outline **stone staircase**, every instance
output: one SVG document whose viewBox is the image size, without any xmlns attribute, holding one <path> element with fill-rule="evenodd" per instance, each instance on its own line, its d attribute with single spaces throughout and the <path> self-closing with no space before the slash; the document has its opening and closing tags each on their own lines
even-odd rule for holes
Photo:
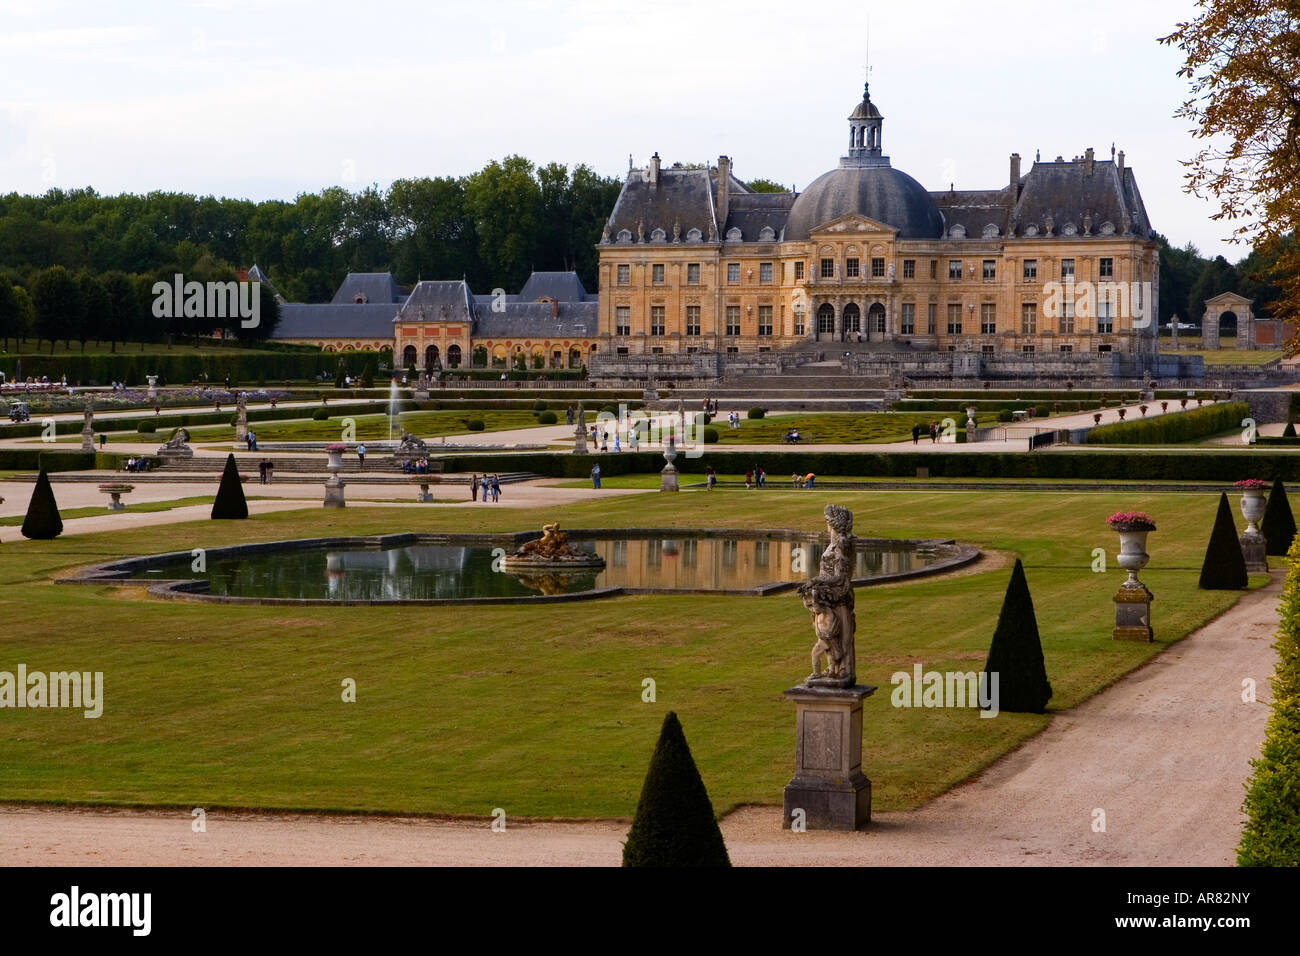
<svg viewBox="0 0 1300 956">
<path fill-rule="evenodd" d="M 720 381 L 707 386 L 690 386 L 661 390 L 659 408 L 674 409 L 679 399 L 689 411 L 698 410 L 705 398 L 716 399 L 720 412 L 760 406 L 772 413 L 791 412 L 882 412 L 897 395 L 891 392 L 888 378 L 870 378 L 846 374 L 840 360 L 804 364 L 776 375 L 741 371 L 726 376 Z"/>
</svg>

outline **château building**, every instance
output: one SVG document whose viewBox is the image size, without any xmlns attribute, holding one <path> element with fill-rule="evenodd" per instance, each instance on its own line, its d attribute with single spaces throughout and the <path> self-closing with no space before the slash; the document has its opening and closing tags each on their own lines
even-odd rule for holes
<svg viewBox="0 0 1300 956">
<path fill-rule="evenodd" d="M 1023 173 L 1019 154 L 1011 154 L 1007 183 L 991 189 L 931 191 L 892 165 L 882 150 L 883 117 L 866 90 L 848 118 L 848 149 L 837 165 L 797 193 L 754 192 L 735 176 L 729 156 L 720 156 L 715 167 L 663 166 L 656 152 L 645 169 L 630 169 L 599 245 L 599 339 L 602 358 L 698 352 L 751 353 L 850 342 L 859 350 L 1002 353 L 1151 353 L 1155 352 L 1159 250 L 1133 173 L 1122 151 L 1100 160 L 1090 147 L 1081 157 L 1034 163 Z"/>
</svg>

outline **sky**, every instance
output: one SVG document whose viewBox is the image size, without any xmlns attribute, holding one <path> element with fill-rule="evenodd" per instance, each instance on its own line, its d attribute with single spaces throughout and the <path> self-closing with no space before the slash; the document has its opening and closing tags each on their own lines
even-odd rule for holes
<svg viewBox="0 0 1300 956">
<path fill-rule="evenodd" d="M 1200 146 L 1174 112 L 1187 95 L 1179 51 L 1156 42 L 1195 13 L 1194 0 L 1101 0 L 848 2 L 751 0 L 743 5 L 677 0 L 432 0 L 422 3 L 315 0 L 186 0 L 106 3 L 0 0 L 0 193 L 92 187 L 103 194 L 163 190 L 254 199 L 286 199 L 334 185 L 354 190 L 403 178 L 466 174 L 514 152 L 540 163 L 586 164 L 603 175 L 621 176 L 657 151 L 665 162 L 701 163 L 728 154 L 740 179 L 767 178 L 799 189 L 838 163 L 869 60 L 872 98 L 884 116 L 883 145 L 893 164 L 932 190 L 998 188 L 1008 180 L 1009 155 L 1073 158 L 1089 147 L 1108 159 L 1112 145 L 1126 152 L 1154 226 L 1172 242 L 1235 261 L 1249 250 L 1225 241 L 1232 229 L 1211 219 L 1218 206 L 1183 192 L 1183 165 Z"/>
</svg>

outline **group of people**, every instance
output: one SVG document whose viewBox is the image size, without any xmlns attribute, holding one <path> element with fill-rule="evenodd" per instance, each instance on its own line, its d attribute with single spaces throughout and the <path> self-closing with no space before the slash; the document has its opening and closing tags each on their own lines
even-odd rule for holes
<svg viewBox="0 0 1300 956">
<path fill-rule="evenodd" d="M 267 458 L 263 458 L 258 462 L 259 483 L 264 485 L 270 483 L 274 466 L 273 460 Z"/>
<path fill-rule="evenodd" d="M 500 481 L 499 474 L 488 475 L 484 474 L 481 479 L 476 472 L 471 478 L 471 501 L 478 500 L 481 491 L 481 500 L 486 503 L 490 498 L 493 503 L 499 502 L 500 496 Z"/>
<path fill-rule="evenodd" d="M 143 456 L 137 457 L 133 456 L 128 458 L 125 467 L 127 471 L 136 472 L 148 471 L 149 467 L 149 459 Z"/>
<path fill-rule="evenodd" d="M 754 468 L 747 472 L 745 476 L 745 485 L 746 489 L 764 487 L 766 475 L 763 469 L 755 464 Z"/>
<path fill-rule="evenodd" d="M 797 428 L 789 428 L 783 437 L 784 444 L 797 443 L 801 442 L 801 437 Z"/>
<path fill-rule="evenodd" d="M 928 433 L 932 443 L 937 443 L 939 437 L 943 430 L 941 424 L 937 422 L 931 422 L 928 427 Z M 914 446 L 919 442 L 919 438 L 927 432 L 927 427 L 919 423 L 912 426 L 912 437 Z"/>
<path fill-rule="evenodd" d="M 245 440 L 249 451 L 258 451 L 257 439 L 255 433 L 250 430 L 247 432 Z"/>
<path fill-rule="evenodd" d="M 423 457 L 414 461 L 408 459 L 403 461 L 402 468 L 403 472 L 409 474 L 425 474 L 429 472 L 429 463 L 427 458 Z"/>
<path fill-rule="evenodd" d="M 810 489 L 814 487 L 815 475 L 811 472 L 806 475 L 796 473 L 792 475 L 792 487 L 796 489 Z"/>
<path fill-rule="evenodd" d="M 718 413 L 718 405 L 716 399 L 706 398 L 702 400 L 701 406 L 704 413 L 715 417 Z"/>
<path fill-rule="evenodd" d="M 740 416 L 738 412 L 733 411 L 728 413 L 728 423 L 730 428 L 735 429 L 740 429 Z"/>
</svg>

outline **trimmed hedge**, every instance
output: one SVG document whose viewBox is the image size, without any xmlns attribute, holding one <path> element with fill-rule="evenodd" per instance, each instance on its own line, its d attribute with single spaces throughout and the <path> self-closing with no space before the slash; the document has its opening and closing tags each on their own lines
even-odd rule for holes
<svg viewBox="0 0 1300 956">
<path fill-rule="evenodd" d="M 990 683 L 988 693 L 992 694 L 992 676 L 997 674 L 999 683 L 992 703 L 1002 711 L 1033 713 L 1042 713 L 1053 693 L 1046 671 L 1040 635 L 1032 602 L 1021 560 L 1017 558 L 1006 592 L 984 669 Z"/>
<path fill-rule="evenodd" d="M 1151 418 L 1137 418 L 1091 429 L 1087 436 L 1089 444 L 1166 444 L 1194 440 L 1241 427 L 1242 420 L 1250 416 L 1249 404 L 1242 402 L 1233 402 L 1194 409 L 1183 412 L 1173 412 Z"/>
<path fill-rule="evenodd" d="M 1297 783 L 1300 779 L 1300 540 L 1296 540 L 1287 556 L 1287 575 L 1280 607 L 1281 624 L 1274 645 L 1279 655 L 1271 682 L 1273 700 L 1260 757 L 1251 763 L 1254 769 L 1243 807 L 1247 820 L 1238 849 L 1237 862 L 1239 866 L 1300 866 L 1300 802 L 1297 798 Z"/>
<path fill-rule="evenodd" d="M 1284 485 L 1281 479 L 1277 477 L 1274 481 L 1260 529 L 1266 541 L 1266 554 L 1272 556 L 1284 556 L 1288 554 L 1296 536 L 1297 529 Z"/>
<path fill-rule="evenodd" d="M 1214 524 L 1201 571 L 1198 585 L 1201 589 L 1214 590 L 1245 590 L 1248 586 L 1248 573 L 1232 513 L 1226 493 L 1221 493 Z"/>
<path fill-rule="evenodd" d="M 40 540 L 51 540 L 62 534 L 63 524 L 47 473 L 43 469 L 38 476 L 21 529 L 21 534 L 29 539 Z"/>
<path fill-rule="evenodd" d="M 761 407 L 751 407 L 747 413 L 747 418 L 753 420 L 763 419 L 765 416 L 765 409 Z"/>
<path fill-rule="evenodd" d="M 198 381 L 205 373 L 211 382 L 221 382 L 229 375 L 232 384 L 257 381 L 310 380 L 322 373 L 332 377 L 341 362 L 346 374 L 361 376 L 368 358 L 373 359 L 377 353 L 259 352 L 244 355 L 227 352 L 218 355 L 184 354 L 168 355 L 131 353 L 125 350 L 114 354 L 98 355 L 60 354 L 55 356 L 26 354 L 21 356 L 24 377 L 47 376 L 54 381 L 66 374 L 69 383 L 105 385 L 112 381 L 123 381 L 131 385 L 143 384 L 149 374 L 160 374 L 160 384 L 177 385 Z M 12 380 L 19 355 L 0 356 L 0 369 Z"/>
<path fill-rule="evenodd" d="M 1194 451 L 1190 452 L 1082 450 L 966 454 L 932 451 L 893 454 L 819 451 L 815 447 L 757 453 L 730 451 L 723 445 L 698 457 L 690 458 L 684 449 L 674 463 L 685 474 L 701 474 L 708 464 L 721 473 L 742 474 L 758 461 L 769 474 L 813 472 L 821 476 L 915 478 L 917 467 L 927 467 L 932 477 L 961 478 L 1036 478 L 1229 482 L 1262 474 L 1277 475 L 1288 481 L 1300 481 L 1300 455 L 1254 451 Z M 445 471 L 529 471 L 552 477 L 587 477 L 594 459 L 601 461 L 603 475 L 659 472 L 663 466 L 660 452 L 624 452 L 617 455 L 575 455 L 571 453 L 496 453 L 448 455 Z"/>
<path fill-rule="evenodd" d="M 553 425 L 557 423 L 557 414 L 553 411 L 543 411 L 538 414 L 538 423 L 542 425 Z"/>
</svg>

